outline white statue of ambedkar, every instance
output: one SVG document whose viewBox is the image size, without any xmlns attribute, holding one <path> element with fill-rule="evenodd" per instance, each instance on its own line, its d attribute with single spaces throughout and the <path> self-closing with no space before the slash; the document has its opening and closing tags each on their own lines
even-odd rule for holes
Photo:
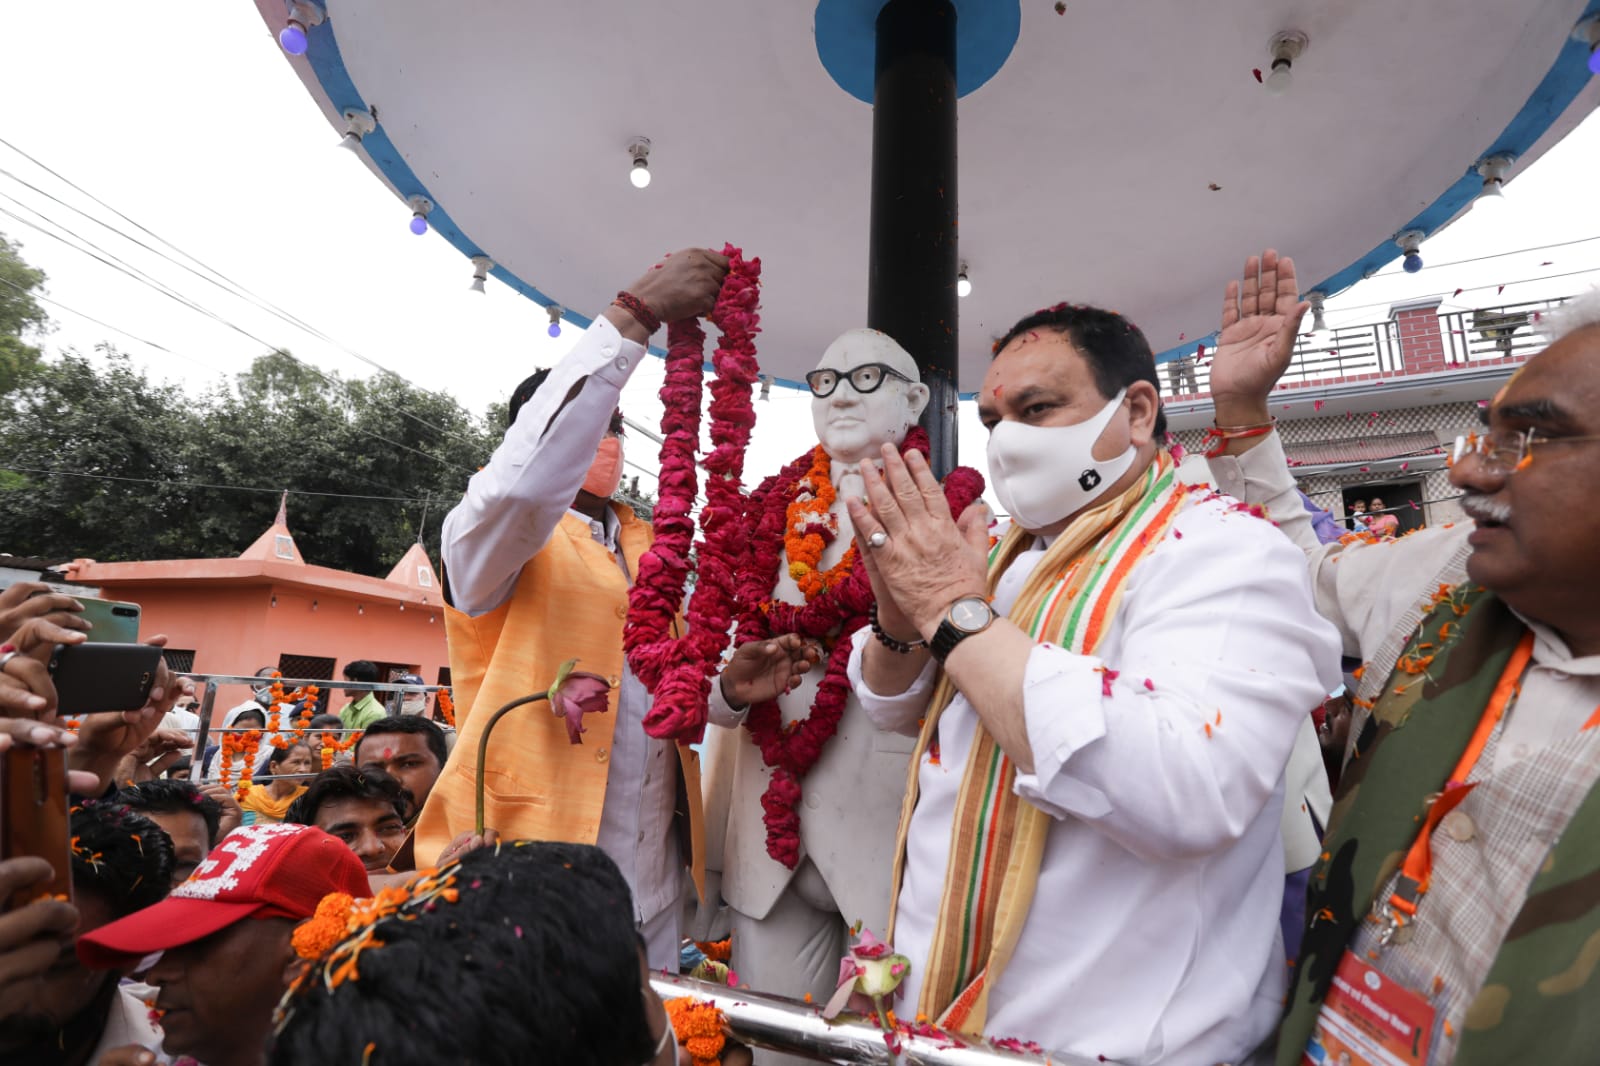
<svg viewBox="0 0 1600 1066">
<path fill-rule="evenodd" d="M 893 848 L 913 739 L 876 730 L 844 682 L 842 657 L 831 684 L 829 654 L 842 627 L 865 619 L 864 607 L 851 611 L 829 599 L 843 594 L 854 534 L 844 500 L 864 493 L 859 464 L 876 460 L 885 442 L 903 445 L 930 398 L 911 356 L 885 333 L 853 328 L 831 343 L 808 378 L 819 448 L 803 456 L 755 494 L 766 506 L 752 519 L 752 536 L 759 527 L 774 576 L 764 616 L 772 620 L 770 647 L 808 645 L 811 669 L 796 677 L 785 660 L 762 666 L 749 647 L 733 660 L 713 689 L 709 720 L 724 729 L 708 733 L 707 814 L 711 869 L 720 868 L 720 892 L 731 913 L 734 967 L 742 984 L 761 991 L 822 1002 L 833 992 L 853 922 L 882 933 L 888 913 Z M 791 633 L 783 624 L 810 601 L 813 615 L 842 616 L 828 633 Z M 792 767 L 816 759 L 800 776 L 783 771 L 774 789 L 774 762 Z M 726 810 L 725 834 L 718 844 L 719 813 Z M 763 701 L 775 693 L 777 714 Z M 830 707 L 838 722 L 829 734 Z"/>
</svg>

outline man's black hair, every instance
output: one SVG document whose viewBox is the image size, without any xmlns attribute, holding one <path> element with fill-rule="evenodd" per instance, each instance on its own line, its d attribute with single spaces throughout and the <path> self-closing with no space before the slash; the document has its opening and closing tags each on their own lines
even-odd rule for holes
<svg viewBox="0 0 1600 1066">
<path fill-rule="evenodd" d="M 72 808 L 70 819 L 72 880 L 76 890 L 91 892 L 109 906 L 114 918 L 121 918 L 162 900 L 169 892 L 176 862 L 172 840 L 155 822 L 117 802 L 87 800 Z"/>
<path fill-rule="evenodd" d="M 363 683 L 374 683 L 378 681 L 379 673 L 378 667 L 372 662 L 367 660 L 357 660 L 349 663 L 343 668 L 343 676 L 346 680 Z"/>
<path fill-rule="evenodd" d="M 208 847 L 215 846 L 223 808 L 217 801 L 206 795 L 194 784 L 185 780 L 157 779 L 133 784 L 121 789 L 115 797 L 117 802 L 138 813 L 176 813 L 191 812 L 202 816 L 206 826 Z"/>
<path fill-rule="evenodd" d="M 401 819 L 405 820 L 412 806 L 411 793 L 395 777 L 380 769 L 361 769 L 346 764 L 325 769 L 309 782 L 307 790 L 292 802 L 285 815 L 285 822 L 304 825 L 315 825 L 317 814 L 323 804 L 348 799 L 376 800 L 389 803 Z"/>
<path fill-rule="evenodd" d="M 1090 306 L 1063 303 L 1035 312 L 1019 321 L 992 347 L 996 355 L 1019 336 L 1030 331 L 1048 330 L 1063 334 L 1089 364 L 1097 388 L 1107 402 L 1121 390 L 1137 381 L 1148 381 L 1157 391 L 1158 405 L 1153 434 L 1159 446 L 1168 429 L 1164 408 L 1159 405 L 1160 385 L 1152 350 L 1142 331 L 1130 321 L 1117 313 Z"/>
<path fill-rule="evenodd" d="M 307 728 L 313 730 L 334 730 L 343 728 L 343 721 L 337 714 L 329 713 L 321 713 L 313 716 L 309 722 Z"/>
<path fill-rule="evenodd" d="M 519 412 L 543 384 L 551 372 L 549 368 L 544 368 L 537 371 L 521 382 L 514 390 L 508 402 L 507 411 L 507 429 L 514 425 Z M 620 409 L 613 412 L 610 422 L 609 429 L 612 434 L 619 436 L 624 435 L 624 426 Z"/>
<path fill-rule="evenodd" d="M 476 850 L 463 856 L 456 871 L 457 900 L 408 907 L 405 920 L 391 918 L 373 927 L 374 946 L 361 950 L 352 977 L 332 987 L 314 975 L 303 981 L 285 1002 L 289 1012 L 267 1055 L 270 1066 L 316 1062 L 360 1062 L 370 1046 L 374 1066 L 426 1066 L 445 1061 L 505 1066 L 532 1061 L 569 1063 L 573 1066 L 637 1066 L 650 1060 L 655 1044 L 641 986 L 641 952 L 629 889 L 612 860 L 593 846 L 553 842 L 526 842 Z"/>
<path fill-rule="evenodd" d="M 442 769 L 449 756 L 444 732 L 436 723 L 420 715 L 392 715 L 374 722 L 368 726 L 354 746 L 353 756 L 356 763 L 360 764 L 360 748 L 366 738 L 379 735 L 418 734 L 424 737 L 425 742 Z"/>
</svg>

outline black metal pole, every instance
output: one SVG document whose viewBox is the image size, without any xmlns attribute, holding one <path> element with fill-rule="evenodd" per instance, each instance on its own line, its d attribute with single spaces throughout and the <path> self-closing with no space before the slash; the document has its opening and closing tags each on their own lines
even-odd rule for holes
<svg viewBox="0 0 1600 1066">
<path fill-rule="evenodd" d="M 933 471 L 941 477 L 955 466 L 958 332 L 956 279 L 959 268 L 957 233 L 957 99 L 955 69 L 956 13 L 949 0 L 889 0 L 877 17 L 867 326 L 887 333 L 915 357 L 931 396 L 921 421 L 930 435 Z"/>
</svg>

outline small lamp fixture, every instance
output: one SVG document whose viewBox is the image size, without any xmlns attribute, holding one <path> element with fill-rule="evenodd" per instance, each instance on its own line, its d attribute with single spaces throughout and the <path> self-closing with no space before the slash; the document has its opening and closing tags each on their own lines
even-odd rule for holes
<svg viewBox="0 0 1600 1066">
<path fill-rule="evenodd" d="M 364 615 L 364 605 L 358 603 L 358 615 Z"/>
<path fill-rule="evenodd" d="M 319 606 L 319 601 L 314 599 L 311 605 L 310 609 L 314 612 L 318 610 Z"/>
<path fill-rule="evenodd" d="M 1315 290 L 1307 294 L 1307 301 L 1309 302 L 1312 314 L 1312 335 L 1324 333 L 1327 328 L 1324 315 L 1326 294 L 1320 290 Z"/>
<path fill-rule="evenodd" d="M 764 372 L 757 375 L 760 383 L 759 399 L 770 402 L 770 396 L 772 384 L 772 378 Z"/>
<path fill-rule="evenodd" d="M 295 56 L 301 56 L 306 53 L 308 46 L 307 27 L 319 25 L 325 20 L 325 14 L 321 6 L 301 0 L 291 0 L 288 4 L 288 16 L 285 27 L 278 33 L 278 40 L 285 53 Z"/>
<path fill-rule="evenodd" d="M 964 298 L 970 295 L 972 290 L 972 284 L 969 278 L 967 265 L 962 262 L 956 281 L 956 290 L 958 298 Z"/>
<path fill-rule="evenodd" d="M 630 182 L 635 188 L 642 189 L 650 185 L 651 177 L 648 161 L 651 143 L 647 137 L 637 137 L 629 144 L 628 151 L 631 159 Z"/>
<path fill-rule="evenodd" d="M 413 211 L 413 215 L 409 225 L 410 231 L 414 234 L 420 236 L 427 233 L 429 226 L 427 218 L 434 206 L 429 198 L 419 195 L 413 195 L 406 200 Z"/>
<path fill-rule="evenodd" d="M 1475 168 L 1483 180 L 1480 194 L 1473 202 L 1474 211 L 1487 209 L 1496 214 L 1505 206 L 1504 185 L 1506 172 L 1515 160 L 1510 154 L 1495 154 L 1479 160 Z"/>
<path fill-rule="evenodd" d="M 1424 231 L 1414 229 L 1405 231 L 1396 236 L 1395 241 L 1400 247 L 1404 255 L 1402 267 L 1405 272 L 1414 274 L 1422 270 L 1424 265 L 1419 249 L 1421 240 L 1425 237 Z"/>
<path fill-rule="evenodd" d="M 376 127 L 376 116 L 371 110 L 346 109 L 343 113 L 346 123 L 346 129 L 339 146 L 355 154 L 360 146 L 365 136 L 373 132 Z"/>
<path fill-rule="evenodd" d="M 1591 74 L 1600 75 L 1600 15 L 1591 15 L 1578 23 L 1571 34 L 1574 39 L 1588 46 L 1590 51 L 1587 61 L 1587 67 Z"/>
<path fill-rule="evenodd" d="M 481 294 L 485 293 L 485 283 L 488 272 L 495 265 L 488 256 L 478 255 L 471 257 L 473 273 L 470 291 Z"/>
<path fill-rule="evenodd" d="M 552 338 L 558 338 L 561 334 L 561 321 L 563 310 L 559 305 L 551 304 L 546 308 L 549 319 L 549 325 L 546 333 Z"/>
<path fill-rule="evenodd" d="M 1292 83 L 1292 65 L 1305 51 L 1310 43 L 1305 33 L 1290 30 L 1277 33 L 1271 40 L 1269 48 L 1273 57 L 1269 74 L 1265 79 L 1264 85 L 1271 94 L 1278 95 L 1286 91 Z"/>
</svg>

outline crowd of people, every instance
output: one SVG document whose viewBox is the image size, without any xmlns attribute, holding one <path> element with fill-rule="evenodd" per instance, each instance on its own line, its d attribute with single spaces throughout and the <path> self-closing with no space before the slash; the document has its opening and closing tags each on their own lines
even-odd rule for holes
<svg viewBox="0 0 1600 1066">
<path fill-rule="evenodd" d="M 1305 313 L 1292 261 L 1266 251 L 1229 284 L 1209 379 L 1216 412 L 1203 458 L 1168 452 L 1157 368 L 1143 334 L 1116 312 L 1064 303 L 1022 317 L 1001 337 L 977 398 L 1002 525 L 979 504 L 957 510 L 908 434 L 928 396 L 908 355 L 884 335 L 851 330 L 808 377 L 820 444 L 783 529 L 827 529 L 812 555 L 744 589 L 773 620 L 860 573 L 864 615 L 821 636 L 773 624 L 726 655 L 708 685 L 706 743 L 646 731 L 652 696 L 623 653 L 629 587 L 650 575 L 652 528 L 612 501 L 621 465 L 619 395 L 659 324 L 708 313 L 729 267 L 723 256 L 693 248 L 665 258 L 624 291 L 560 364 L 517 388 L 504 441 L 444 524 L 446 624 L 463 744 L 429 718 L 356 691 L 341 713 L 271 747 L 244 791 L 224 782 L 232 748 L 197 751 L 176 706 L 193 684 L 160 668 L 143 710 L 59 720 L 48 656 L 86 638 L 74 601 L 20 585 L 0 595 L 0 744 L 10 775 L 53 764 L 66 770 L 68 894 L 49 855 L 6 854 L 0 873 L 0 1053 L 4 1062 L 261 1064 L 574 1061 L 615 1066 L 694 1060 L 648 977 L 680 966 L 685 940 L 731 936 L 731 967 L 752 989 L 816 1001 L 855 979 L 838 967 L 862 921 L 905 959 L 890 1000 L 898 1017 L 967 1037 L 1010 1038 L 1057 1053 L 1131 1064 L 1591 1062 L 1600 983 L 1591 980 L 1600 932 L 1600 664 L 1600 516 L 1586 504 L 1600 487 L 1600 295 L 1576 303 L 1484 409 L 1485 427 L 1457 443 L 1450 475 L 1470 520 L 1400 538 L 1340 536 L 1295 487 L 1267 403 Z M 547 689 L 578 658 L 597 690 L 504 721 L 480 750 L 487 721 L 502 704 Z M 224 715 L 223 730 L 267 730 L 272 715 L 259 696 Z M 789 745 L 812 729 L 829 690 L 836 719 L 804 763 Z M 359 735 L 346 759 L 322 769 L 322 735 Z M 724 1062 L 749 1061 L 749 1050 L 718 1038 Z M 377 668 L 356 662 L 346 680 L 375 683 Z"/>
</svg>

